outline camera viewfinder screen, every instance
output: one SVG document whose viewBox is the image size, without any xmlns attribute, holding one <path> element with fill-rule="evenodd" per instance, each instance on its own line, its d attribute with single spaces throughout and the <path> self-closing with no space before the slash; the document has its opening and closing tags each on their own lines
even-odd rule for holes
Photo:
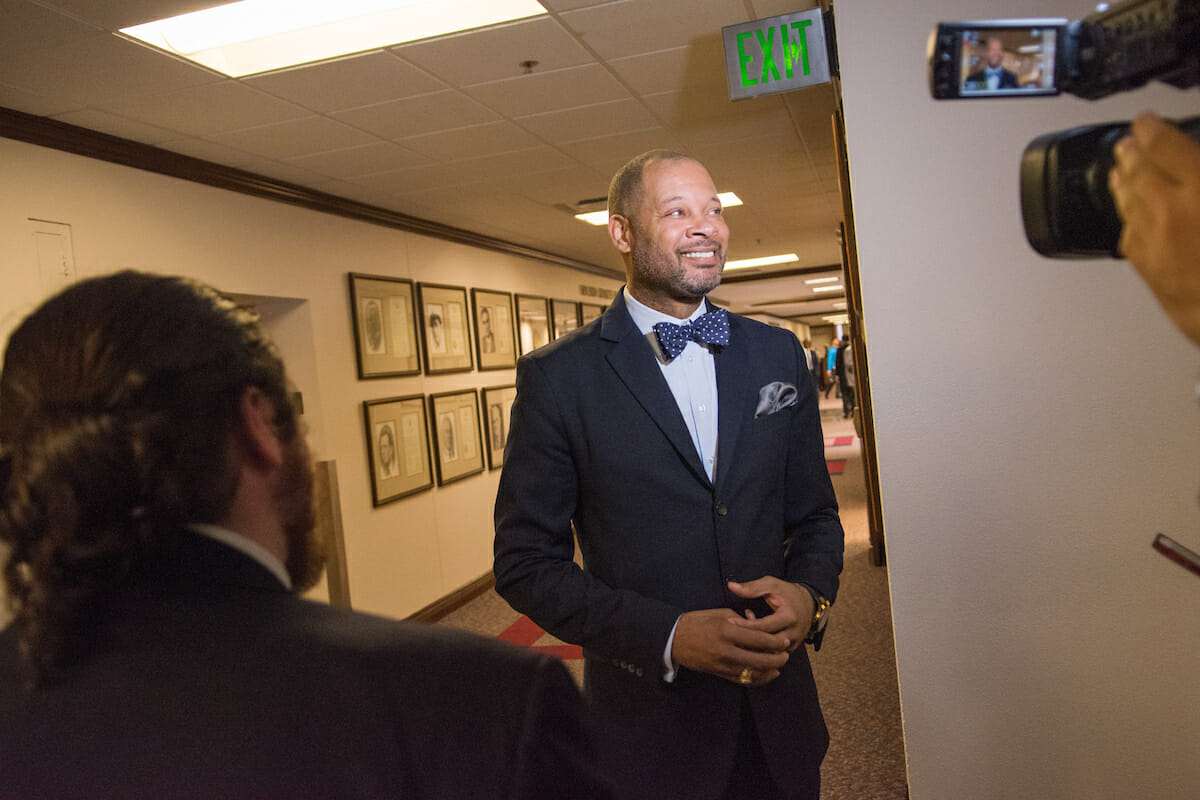
<svg viewBox="0 0 1200 800">
<path fill-rule="evenodd" d="M 1058 31 L 1054 26 L 1034 27 L 1023 27 L 966 29 L 962 31 L 961 81 L 960 96 L 1000 96 L 1055 93 L 1055 67 L 1057 36 Z"/>
</svg>

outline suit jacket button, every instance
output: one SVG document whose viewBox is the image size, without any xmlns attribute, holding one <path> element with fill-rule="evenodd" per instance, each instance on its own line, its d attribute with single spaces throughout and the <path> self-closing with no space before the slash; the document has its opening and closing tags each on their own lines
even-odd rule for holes
<svg viewBox="0 0 1200 800">
<path fill-rule="evenodd" d="M 722 503 L 718 503 L 715 509 L 717 514 L 722 517 L 727 516 L 728 512 L 727 504 Z"/>
</svg>

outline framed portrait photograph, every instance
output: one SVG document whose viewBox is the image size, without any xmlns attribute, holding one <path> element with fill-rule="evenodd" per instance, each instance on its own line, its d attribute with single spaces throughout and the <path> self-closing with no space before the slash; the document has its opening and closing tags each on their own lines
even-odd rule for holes
<svg viewBox="0 0 1200 800">
<path fill-rule="evenodd" d="M 511 294 L 472 288 L 471 292 L 475 323 L 475 341 L 478 369 L 482 371 L 515 367 L 517 350 L 514 320 L 513 298 Z"/>
<path fill-rule="evenodd" d="M 508 435 L 511 408 L 516 396 L 515 385 L 506 386 L 488 387 L 482 390 L 485 433 L 485 448 L 487 452 L 489 470 L 499 469 L 503 466 L 504 450 Z"/>
<path fill-rule="evenodd" d="M 359 379 L 420 374 L 421 366 L 414 307 L 413 284 L 411 280 L 380 276 L 349 273 L 350 295 L 358 374 Z"/>
<path fill-rule="evenodd" d="M 552 300 L 553 338 L 556 340 L 573 330 L 579 327 L 579 313 L 578 302 L 563 300 Z"/>
<path fill-rule="evenodd" d="M 604 306 L 597 304 L 579 302 L 579 312 L 580 326 L 585 325 L 594 320 L 602 316 L 605 310 Z"/>
<path fill-rule="evenodd" d="M 426 374 L 434 374 L 470 371 L 473 367 L 473 358 L 471 345 L 471 330 L 466 288 L 425 283 L 417 283 L 417 293 L 421 319 L 422 339 Z"/>
<path fill-rule="evenodd" d="M 482 437 L 479 425 L 479 393 L 474 389 L 430 395 L 429 399 L 430 415 L 434 433 L 434 448 L 438 485 L 441 486 L 483 471 Z"/>
<path fill-rule="evenodd" d="M 549 343 L 551 339 L 550 330 L 549 301 L 544 297 L 517 294 L 516 298 L 518 330 L 520 347 L 520 353 L 523 355 Z"/>
<path fill-rule="evenodd" d="M 373 502 L 376 507 L 431 488 L 434 484 L 430 450 L 427 415 L 424 394 L 364 401 L 364 418 Z"/>
</svg>

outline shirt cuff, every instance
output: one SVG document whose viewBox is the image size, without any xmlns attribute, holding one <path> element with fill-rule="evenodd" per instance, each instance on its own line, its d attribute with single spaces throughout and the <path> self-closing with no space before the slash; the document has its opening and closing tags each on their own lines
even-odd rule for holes
<svg viewBox="0 0 1200 800">
<path fill-rule="evenodd" d="M 663 677 L 664 682 L 673 683 L 677 675 L 678 668 L 671 656 L 674 637 L 678 623 L 678 618 L 671 630 L 664 649 L 663 660 L 665 667 L 665 671 Z"/>
</svg>

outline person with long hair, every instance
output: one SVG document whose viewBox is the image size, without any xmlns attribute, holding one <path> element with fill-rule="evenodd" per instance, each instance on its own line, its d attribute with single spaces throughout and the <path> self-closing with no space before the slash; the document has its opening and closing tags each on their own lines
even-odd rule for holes
<svg viewBox="0 0 1200 800">
<path fill-rule="evenodd" d="M 192 280 L 125 271 L 76 284 L 44 303 L 11 334 L 0 379 L 0 540 L 9 552 L 3 575 L 15 618 L 0 637 L 0 797 L 604 797 L 608 790 L 592 771 L 580 698 L 564 666 L 551 657 L 451 630 L 375 618 L 303 599 L 297 593 L 314 585 L 323 569 L 322 546 L 314 532 L 313 475 L 301 419 L 292 405 L 283 363 L 248 311 Z"/>
</svg>

